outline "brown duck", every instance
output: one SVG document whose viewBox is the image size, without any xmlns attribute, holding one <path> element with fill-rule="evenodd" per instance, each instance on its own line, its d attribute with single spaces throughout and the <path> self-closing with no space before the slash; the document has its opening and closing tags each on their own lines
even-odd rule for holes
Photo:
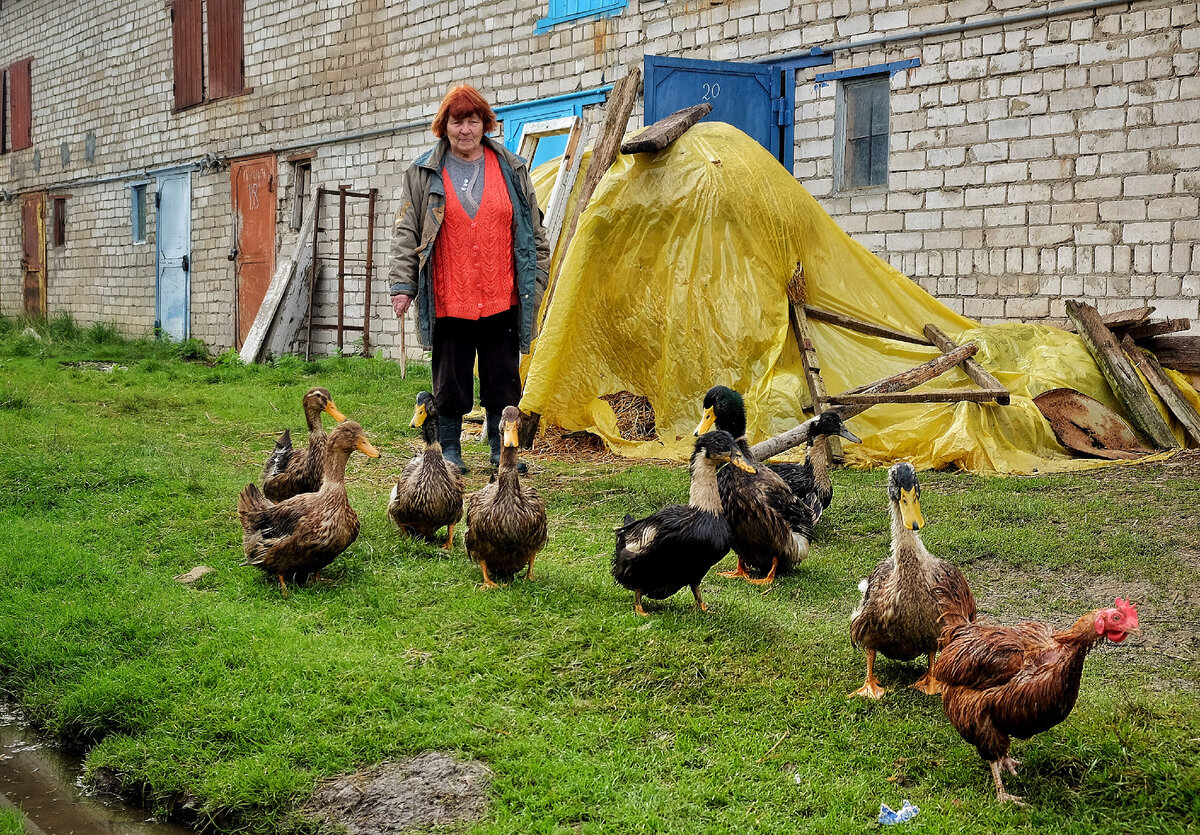
<svg viewBox="0 0 1200 835">
<path fill-rule="evenodd" d="M 387 509 L 388 517 L 407 535 L 416 535 L 433 542 L 440 528 L 448 526 L 447 535 L 443 548 L 449 548 L 453 545 L 454 529 L 463 514 L 464 481 L 458 467 L 450 463 L 443 457 L 437 429 L 437 408 L 433 397 L 427 390 L 418 393 L 413 417 L 409 427 L 420 427 L 425 447 L 423 453 L 413 458 L 404 468 L 391 493 Z"/>
<path fill-rule="evenodd" d="M 928 655 L 929 664 L 924 675 L 911 686 L 927 694 L 941 693 L 941 686 L 932 673 L 942 626 L 941 619 L 944 607 L 933 589 L 953 601 L 966 620 L 974 621 L 977 606 L 965 577 L 956 566 L 929 553 L 921 541 L 919 530 L 924 524 L 919 502 L 920 486 L 914 467 L 905 461 L 891 467 L 888 477 L 892 536 L 892 554 L 878 563 L 870 577 L 861 583 L 862 601 L 852 615 L 850 633 L 852 644 L 865 650 L 867 662 L 866 679 L 863 686 L 849 695 L 880 699 L 885 692 L 874 675 L 874 659 L 877 651 L 895 660 L 908 661 L 922 654 Z"/>
<path fill-rule="evenodd" d="M 468 503 L 466 545 L 468 555 L 481 567 L 485 587 L 494 589 L 497 585 L 492 576 L 503 579 L 512 578 L 521 568 L 526 568 L 526 579 L 532 579 L 534 558 L 548 540 L 546 506 L 535 489 L 520 483 L 518 472 L 518 427 L 520 413 L 516 406 L 508 406 L 503 411 L 500 422 L 501 452 L 498 470 L 490 483 L 471 496 Z"/>
<path fill-rule="evenodd" d="M 348 458 L 356 449 L 371 457 L 379 457 L 379 453 L 369 441 L 361 426 L 354 422 L 345 422 L 336 427 L 329 437 L 321 487 L 317 492 L 300 494 L 278 503 L 266 499 L 254 483 L 246 486 L 239 498 L 238 509 L 243 531 L 243 544 L 246 558 L 242 565 L 254 566 L 277 576 L 284 594 L 288 594 L 285 579 L 291 577 L 302 583 L 309 574 L 319 579 L 320 571 L 349 546 L 358 536 L 360 525 L 357 515 L 348 502 L 345 483 L 345 471 Z"/>
<path fill-rule="evenodd" d="M 328 438 L 321 421 L 320 413 L 325 412 L 341 423 L 347 419 L 336 407 L 328 390 L 322 387 L 317 387 L 310 390 L 302 400 L 309 433 L 309 444 L 307 448 L 293 449 L 289 430 L 284 430 L 263 469 L 263 494 L 270 500 L 278 502 L 299 494 L 314 492 L 320 488 Z"/>
</svg>

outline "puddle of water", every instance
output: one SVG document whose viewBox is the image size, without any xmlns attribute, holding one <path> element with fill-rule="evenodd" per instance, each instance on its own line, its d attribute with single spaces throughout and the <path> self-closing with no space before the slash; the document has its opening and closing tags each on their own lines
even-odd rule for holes
<svg viewBox="0 0 1200 835">
<path fill-rule="evenodd" d="M 0 705 L 0 802 L 6 801 L 21 810 L 32 825 L 32 830 L 50 835 L 195 835 L 194 831 L 180 826 L 156 822 L 143 811 L 88 794 L 82 785 L 82 759 L 62 753 L 38 738 L 9 706 Z"/>
</svg>

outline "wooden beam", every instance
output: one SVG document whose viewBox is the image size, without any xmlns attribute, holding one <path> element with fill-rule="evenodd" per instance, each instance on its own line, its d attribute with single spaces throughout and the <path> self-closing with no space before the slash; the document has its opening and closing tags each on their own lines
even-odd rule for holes
<svg viewBox="0 0 1200 835">
<path fill-rule="evenodd" d="M 789 292 L 789 321 L 799 349 L 814 414 L 819 414 L 826 409 L 826 390 L 805 310 L 805 305 L 793 299 L 793 295 Z M 843 453 L 840 437 L 820 436 L 813 445 L 814 454 L 825 456 L 826 463 L 843 460 Z M 795 296 L 802 296 L 805 291 L 804 271 L 803 264 L 798 262 L 789 287 L 795 288 Z"/>
<path fill-rule="evenodd" d="M 953 390 L 932 390 L 897 392 L 857 393 L 845 393 L 824 398 L 825 402 L 832 405 L 873 405 L 885 403 L 907 403 L 990 402 L 997 399 L 997 393 L 991 390 L 979 389 Z"/>
<path fill-rule="evenodd" d="M 1128 327 L 1144 323 L 1156 309 L 1151 306 L 1144 306 L 1113 312 L 1100 316 L 1100 321 L 1110 329 Z M 1078 332 L 1078 327 L 1073 318 L 1071 322 L 1064 327 L 1071 332 Z"/>
<path fill-rule="evenodd" d="M 629 154 L 661 151 L 714 109 L 710 103 L 705 102 L 682 109 L 654 123 L 623 142 L 620 147 L 622 153 Z"/>
<path fill-rule="evenodd" d="M 994 399 L 998 405 L 1005 406 L 1009 405 L 1011 400 L 1009 391 L 974 358 L 969 358 L 963 362 L 962 366 L 965 373 L 984 390 L 995 395 Z M 927 324 L 923 331 L 926 337 L 944 353 L 951 351 L 958 346 L 933 324 Z"/>
<path fill-rule="evenodd" d="M 1099 313 L 1093 306 L 1073 300 L 1066 300 L 1066 310 L 1115 395 L 1125 409 L 1133 425 L 1158 449 L 1176 449 L 1178 445 L 1130 361 L 1123 352 L 1114 335 L 1102 321 Z"/>
<path fill-rule="evenodd" d="M 1126 335 L 1121 344 L 1123 349 L 1139 369 L 1170 411 L 1181 424 L 1194 441 L 1200 444 L 1200 414 L 1178 387 L 1167 375 L 1157 360 L 1135 344 L 1132 338 Z"/>
<path fill-rule="evenodd" d="M 870 322 L 863 321 L 846 315 L 822 309 L 806 304 L 804 309 L 809 318 L 835 325 L 868 335 L 877 336 L 908 343 L 929 346 L 935 344 L 930 340 L 924 337 L 910 334 Z"/>
<path fill-rule="evenodd" d="M 1146 323 L 1121 329 L 1123 333 L 1129 335 L 1134 341 L 1151 337 L 1189 330 L 1191 326 L 1191 319 L 1179 318 Z"/>
<path fill-rule="evenodd" d="M 903 392 L 916 387 L 947 372 L 977 352 L 977 345 L 972 342 L 959 347 L 953 351 L 935 358 L 920 366 L 857 388 L 845 393 L 847 395 L 883 392 Z M 761 461 L 772 457 L 803 442 L 807 429 L 796 427 L 764 441 L 752 447 L 752 454 Z M 875 404 L 856 403 L 832 407 L 846 420 L 861 413 Z"/>
<path fill-rule="evenodd" d="M 1193 374 L 1200 373 L 1200 336 L 1169 336 L 1165 337 L 1150 337 L 1142 345 L 1153 352 L 1163 367 Z"/>
</svg>

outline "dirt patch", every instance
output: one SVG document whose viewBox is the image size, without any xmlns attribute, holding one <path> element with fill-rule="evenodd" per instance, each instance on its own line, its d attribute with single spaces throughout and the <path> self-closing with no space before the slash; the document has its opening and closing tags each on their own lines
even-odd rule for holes
<svg viewBox="0 0 1200 835">
<path fill-rule="evenodd" d="M 366 771 L 329 780 L 322 785 L 303 809 L 304 813 L 345 829 L 351 835 L 381 835 L 422 831 L 434 827 L 449 827 L 478 820 L 486 813 L 488 806 L 488 790 L 492 776 L 491 770 L 478 761 L 462 761 L 442 752 L 431 751 L 403 761 L 383 763 Z"/>
</svg>

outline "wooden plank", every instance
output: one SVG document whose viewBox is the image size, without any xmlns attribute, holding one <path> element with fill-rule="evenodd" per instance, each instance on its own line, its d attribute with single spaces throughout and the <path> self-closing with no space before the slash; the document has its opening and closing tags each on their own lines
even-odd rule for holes
<svg viewBox="0 0 1200 835">
<path fill-rule="evenodd" d="M 605 116 L 599 136 L 593 148 L 588 168 L 570 212 L 571 219 L 562 237 L 564 252 L 569 245 L 577 227 L 579 219 L 586 207 L 596 187 L 615 159 L 629 119 L 641 88 L 641 70 L 636 66 L 631 66 L 627 74 L 615 83 L 606 107 Z M 544 308 L 549 309 L 549 297 Z M 552 297 L 552 290 L 546 294 Z"/>
<path fill-rule="evenodd" d="M 974 358 L 969 358 L 963 362 L 962 366 L 965 373 L 984 390 L 992 393 L 1003 392 L 994 397 L 997 404 L 1003 406 L 1010 405 L 1011 399 L 1009 391 Z M 923 331 L 926 337 L 944 353 L 948 352 L 956 348 L 957 344 L 950 339 L 938 328 L 932 324 L 927 324 Z"/>
<path fill-rule="evenodd" d="M 947 372 L 977 352 L 977 345 L 972 342 L 959 347 L 953 351 L 935 358 L 919 366 L 846 392 L 847 395 L 863 393 L 890 392 L 903 392 L 916 387 Z M 750 451 L 759 460 L 765 460 L 803 442 L 807 430 L 797 427 L 757 444 Z M 846 420 L 870 408 L 872 404 L 855 403 L 831 408 Z"/>
<path fill-rule="evenodd" d="M 806 306 L 789 292 L 789 319 L 801 356 L 814 414 L 819 414 L 827 409 L 827 391 L 820 370 L 820 365 L 806 314 Z M 814 454 L 824 456 L 826 463 L 842 460 L 843 454 L 840 437 L 820 436 L 812 446 Z M 798 262 L 789 288 L 797 288 L 794 292 L 796 296 L 803 297 L 805 285 L 803 264 Z"/>
<path fill-rule="evenodd" d="M 280 356 L 289 350 L 307 310 L 309 282 L 304 279 L 313 264 L 312 246 L 318 197 L 315 191 L 310 200 L 294 246 L 288 258 L 279 262 L 240 352 L 241 360 L 246 363 L 256 363 L 263 355 Z M 301 280 L 292 281 L 295 276 Z"/>
<path fill-rule="evenodd" d="M 620 151 L 626 154 L 657 152 L 665 148 L 713 110 L 712 104 L 706 102 L 682 109 L 652 124 L 621 144 Z"/>
<path fill-rule="evenodd" d="M 822 399 L 827 403 L 833 405 L 873 405 L 885 403 L 907 403 L 990 402 L 997 399 L 998 391 L 983 389 L 955 390 L 930 390 L 901 392 L 851 393 L 829 396 Z"/>
<path fill-rule="evenodd" d="M 1189 330 L 1191 326 L 1191 319 L 1183 318 L 1169 319 L 1132 326 L 1127 328 L 1119 329 L 1136 341 L 1141 339 Z"/>
<path fill-rule="evenodd" d="M 838 313 L 805 304 L 804 308 L 809 318 L 836 325 L 868 335 L 877 336 L 908 343 L 929 346 L 935 344 L 925 337 L 914 335 Z"/>
<path fill-rule="evenodd" d="M 1105 378 L 1133 424 L 1151 443 L 1160 449 L 1176 449 L 1178 445 L 1130 361 L 1125 355 L 1113 334 L 1101 320 L 1100 314 L 1093 306 L 1073 300 L 1066 300 L 1066 310 Z"/>
<path fill-rule="evenodd" d="M 1155 357 L 1137 346 L 1128 334 L 1121 342 L 1122 347 L 1138 368 L 1167 407 L 1195 442 L 1200 443 L 1200 414 L 1179 388 L 1167 375 Z"/>
<path fill-rule="evenodd" d="M 1151 306 L 1144 306 L 1118 311 L 1100 316 L 1101 322 L 1110 329 L 1127 327 L 1144 323 L 1156 309 Z M 1078 327 L 1072 318 L 1071 323 L 1067 324 L 1064 329 L 1073 332 L 1078 332 Z"/>
<path fill-rule="evenodd" d="M 1167 337 L 1151 337 L 1142 345 L 1153 352 L 1162 366 L 1182 372 L 1193 373 L 1200 373 L 1200 336 L 1171 336 Z"/>
</svg>

